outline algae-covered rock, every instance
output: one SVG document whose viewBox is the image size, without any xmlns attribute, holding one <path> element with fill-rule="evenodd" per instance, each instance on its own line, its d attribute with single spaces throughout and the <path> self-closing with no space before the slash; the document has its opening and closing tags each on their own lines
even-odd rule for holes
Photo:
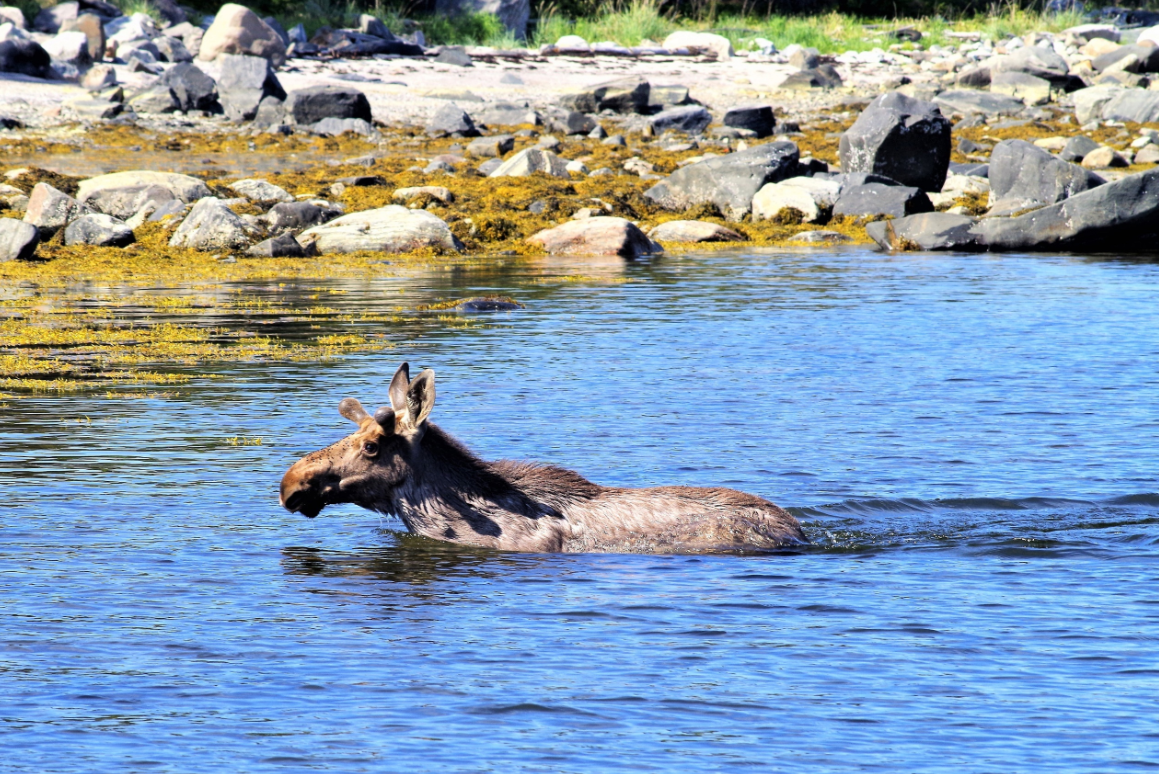
<svg viewBox="0 0 1159 774">
<path fill-rule="evenodd" d="M 305 248 L 312 246 L 321 254 L 373 251 L 399 253 L 424 248 L 435 248 L 458 252 L 462 247 L 444 221 L 429 212 L 419 209 L 412 210 L 398 205 L 389 206 L 343 216 L 323 225 L 312 228 L 299 235 L 298 240 Z"/>
<path fill-rule="evenodd" d="M 863 172 L 884 175 L 908 186 L 915 186 L 928 191 L 939 191 L 945 179 L 951 154 L 951 125 L 935 104 L 911 98 L 899 92 L 892 92 L 878 97 L 865 109 L 851 128 L 841 136 L 839 152 L 841 167 L 844 172 Z"/>
<path fill-rule="evenodd" d="M 82 181 L 78 188 L 77 199 L 82 205 L 86 205 L 100 212 L 124 219 L 132 216 L 148 202 L 161 202 L 176 199 L 184 203 L 191 203 L 211 194 L 207 186 L 199 179 L 184 174 L 141 170 L 107 174 Z"/>
<path fill-rule="evenodd" d="M 183 247 L 206 251 L 225 249 L 236 249 L 249 245 L 256 231 L 233 212 L 217 197 L 205 197 L 197 202 L 174 233 L 169 242 L 171 247 Z"/>
<path fill-rule="evenodd" d="M 35 226 L 12 218 L 0 218 L 0 263 L 15 260 L 27 260 L 33 256 L 40 241 L 39 231 Z"/>
<path fill-rule="evenodd" d="M 571 221 L 562 225 L 542 231 L 528 238 L 527 242 L 543 245 L 548 253 L 556 255 L 616 255 L 629 259 L 645 255 L 662 252 L 662 248 L 654 243 L 632 222 L 619 217 L 590 217 L 584 219 Z"/>
<path fill-rule="evenodd" d="M 659 242 L 697 243 L 714 242 L 744 241 L 744 237 L 735 231 L 714 223 L 703 221 L 679 220 L 664 223 L 657 226 L 648 232 L 648 237 L 654 241 Z"/>
<path fill-rule="evenodd" d="M 68 224 L 64 231 L 64 241 L 67 246 L 86 245 L 105 247 L 123 247 L 135 241 L 133 231 L 122 221 L 109 215 L 98 213 L 91 213 L 80 217 Z"/>
<path fill-rule="evenodd" d="M 527 148 L 511 157 L 491 173 L 488 177 L 521 177 L 540 172 L 556 177 L 570 178 L 566 161 L 549 150 L 538 148 Z"/>
<path fill-rule="evenodd" d="M 738 221 L 750 211 L 753 197 L 765 184 L 784 180 L 797 174 L 799 151 L 794 142 L 776 141 L 738 152 L 717 157 L 682 167 L 644 193 L 645 197 L 664 209 L 682 210 L 705 204 L 715 204 L 729 220 Z"/>
</svg>

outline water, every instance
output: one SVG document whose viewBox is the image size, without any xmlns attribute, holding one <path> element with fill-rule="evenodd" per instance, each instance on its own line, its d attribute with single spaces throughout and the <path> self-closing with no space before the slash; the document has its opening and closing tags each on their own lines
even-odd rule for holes
<svg viewBox="0 0 1159 774">
<path fill-rule="evenodd" d="M 342 309 L 374 308 L 406 286 L 436 298 L 499 291 L 528 302 L 526 311 L 481 317 L 466 325 L 410 324 L 388 331 L 395 348 L 331 363 L 235 364 L 165 400 L 93 395 L 22 399 L 0 407 L 0 606 L 0 744 L 8 771 L 158 772 L 371 771 L 536 772 L 665 771 L 1114 772 L 1159 766 L 1159 733 L 1153 721 L 1159 677 L 1158 327 L 1153 324 L 1159 265 L 1084 257 L 888 256 L 856 251 L 687 254 L 634 265 L 564 263 L 343 284 Z M 438 370 L 436 420 L 485 457 L 528 457 L 570 466 L 606 485 L 727 484 L 794 508 L 815 546 L 761 558 L 495 554 L 399 535 L 397 522 L 342 505 L 311 521 L 278 508 L 276 484 L 289 463 L 352 429 L 335 411 L 346 394 L 377 406 L 399 360 Z M 233 436 L 262 439 L 262 446 L 228 446 Z M 578 273 L 631 282 L 566 281 Z"/>
</svg>

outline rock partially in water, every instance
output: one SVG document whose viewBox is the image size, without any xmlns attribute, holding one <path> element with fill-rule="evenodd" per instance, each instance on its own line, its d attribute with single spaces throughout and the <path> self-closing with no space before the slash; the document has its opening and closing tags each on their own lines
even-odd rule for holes
<svg viewBox="0 0 1159 774">
<path fill-rule="evenodd" d="M 35 185 L 31 193 L 23 221 L 37 227 L 42 238 L 48 238 L 75 219 L 88 211 L 77 200 L 46 183 L 40 182 Z"/>
<path fill-rule="evenodd" d="M 717 157 L 682 167 L 645 192 L 644 196 L 662 208 L 670 210 L 683 210 L 705 204 L 714 204 L 729 220 L 738 221 L 750 211 L 754 195 L 766 184 L 780 181 L 797 175 L 799 152 L 794 142 L 776 141 L 745 150 Z"/>
<path fill-rule="evenodd" d="M 977 236 L 972 232 L 977 220 L 968 216 L 945 213 L 930 212 L 888 221 L 878 221 L 867 225 L 866 232 L 882 249 L 892 251 L 923 250 L 974 250 L 980 247 Z"/>
<path fill-rule="evenodd" d="M 27 260 L 32 258 L 40 241 L 39 231 L 35 226 L 13 218 L 0 218 L 0 263 L 15 260 Z"/>
<path fill-rule="evenodd" d="M 801 242 L 809 244 L 838 244 L 852 242 L 852 238 L 839 232 L 828 230 L 819 229 L 815 230 L 802 232 L 793 237 L 793 242 Z"/>
<path fill-rule="evenodd" d="M 198 201 L 174 233 L 169 242 L 171 247 L 185 247 L 203 251 L 228 250 L 249 246 L 256 231 L 230 209 L 218 198 L 210 196 Z"/>
<path fill-rule="evenodd" d="M 221 65 L 221 71 L 217 85 L 221 104 L 227 118 L 237 121 L 248 121 L 254 119 L 261 101 L 268 97 L 284 101 L 286 95 L 269 61 L 263 57 L 229 54 L 222 54 L 219 58 Z"/>
<path fill-rule="evenodd" d="M 121 220 L 105 214 L 92 213 L 81 216 L 68 224 L 64 231 L 64 243 L 69 246 L 78 245 L 87 245 L 103 247 L 123 247 L 135 241 L 133 231 Z"/>
<path fill-rule="evenodd" d="M 688 220 L 678 220 L 664 223 L 657 226 L 650 231 L 647 236 L 653 241 L 662 243 L 667 242 L 690 243 L 744 241 L 745 237 L 733 230 L 712 222 Z"/>
<path fill-rule="evenodd" d="M 528 238 L 527 242 L 543 245 L 547 252 L 554 255 L 617 255 L 627 259 L 633 259 L 641 256 L 663 252 L 662 248 L 653 242 L 632 222 L 619 217 L 591 217 L 572 221 L 556 227 L 542 231 Z"/>
<path fill-rule="evenodd" d="M 371 109 L 365 94 L 356 89 L 343 86 L 319 85 L 290 91 L 284 103 L 285 116 L 300 125 L 311 125 L 328 118 L 357 118 L 368 122 L 372 121 Z"/>
<path fill-rule="evenodd" d="M 407 208 L 396 204 L 343 216 L 323 225 L 314 227 L 299 235 L 299 242 L 306 247 L 312 245 L 322 254 L 355 252 L 364 250 L 397 253 L 407 252 L 423 248 L 434 248 L 457 252 L 463 248 L 443 220 L 424 210 Z"/>
<path fill-rule="evenodd" d="M 919 188 L 910 186 L 891 186 L 878 183 L 871 183 L 863 185 L 843 188 L 834 206 L 832 214 L 857 217 L 871 217 L 890 216 L 897 218 L 934 210 L 933 206 L 927 194 Z"/>
<path fill-rule="evenodd" d="M 951 125 L 935 104 L 911 98 L 899 92 L 891 92 L 877 98 L 865 109 L 851 128 L 841 136 L 839 154 L 843 172 L 864 172 L 887 176 L 905 185 L 918 187 L 928 191 L 940 191 L 945 179 L 951 154 Z"/>
<path fill-rule="evenodd" d="M 284 64 L 286 56 L 286 45 L 277 32 L 263 21 L 256 13 L 241 5 L 227 3 L 219 8 L 211 25 L 204 34 L 198 56 L 204 61 L 212 61 L 222 54 L 235 54 L 256 56 L 268 59 L 276 68 Z"/>
<path fill-rule="evenodd" d="M 159 203 L 175 199 L 185 203 L 191 203 L 211 195 L 210 189 L 200 180 L 183 174 L 137 170 L 107 174 L 82 181 L 78 188 L 77 199 L 80 203 L 98 211 L 123 219 L 130 217 L 150 201 Z"/>
<path fill-rule="evenodd" d="M 290 233 L 284 233 L 256 244 L 246 250 L 246 254 L 253 257 L 308 257 L 314 254 L 313 250 L 307 250 Z"/>
<path fill-rule="evenodd" d="M 531 175 L 539 171 L 555 177 L 570 178 L 566 161 L 551 151 L 539 148 L 527 148 L 511 157 L 490 173 L 488 177 L 521 177 Z"/>
<path fill-rule="evenodd" d="M 508 298 L 498 297 L 475 297 L 461 300 L 450 308 L 462 312 L 481 312 L 512 311 L 524 308 L 522 304 Z"/>
<path fill-rule="evenodd" d="M 252 201 L 259 202 L 294 202 L 295 198 L 286 190 L 267 181 L 258 179 L 243 179 L 229 185 L 230 189 Z"/>
</svg>

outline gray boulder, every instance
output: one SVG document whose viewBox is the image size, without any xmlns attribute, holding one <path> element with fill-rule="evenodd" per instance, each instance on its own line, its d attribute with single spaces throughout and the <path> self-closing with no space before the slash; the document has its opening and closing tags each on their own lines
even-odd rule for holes
<svg viewBox="0 0 1159 774">
<path fill-rule="evenodd" d="M 160 83 L 169 89 L 182 112 L 199 111 L 210 113 L 221 113 L 221 106 L 218 101 L 217 85 L 213 79 L 191 63 L 179 63 L 164 72 Z"/>
<path fill-rule="evenodd" d="M 890 251 L 925 250 L 980 250 L 978 238 L 973 232 L 977 219 L 962 215 L 946 213 L 929 212 L 887 221 L 877 221 L 866 225 L 866 232 L 882 249 Z"/>
<path fill-rule="evenodd" d="M 51 79 L 55 77 L 52 67 L 52 60 L 47 51 L 38 43 L 30 39 L 20 38 L 11 38 L 0 42 L 0 72 L 15 73 L 45 79 Z"/>
<path fill-rule="evenodd" d="M 190 203 L 211 195 L 208 187 L 199 179 L 183 174 L 138 170 L 107 174 L 80 182 L 76 198 L 80 204 L 121 219 L 126 219 L 140 211 L 145 204 L 151 202 L 158 206 L 173 200 Z"/>
<path fill-rule="evenodd" d="M 67 225 L 64 231 L 64 243 L 69 246 L 78 245 L 87 245 L 103 247 L 123 247 L 134 242 L 133 231 L 121 220 L 105 214 L 92 213 L 81 216 Z"/>
<path fill-rule="evenodd" d="M 476 113 L 475 117 L 485 126 L 515 126 L 525 124 L 537 125 L 540 121 L 538 114 L 525 104 L 501 103 L 496 103 L 481 111 Z"/>
<path fill-rule="evenodd" d="M 204 251 L 237 249 L 249 245 L 256 231 L 216 197 L 209 196 L 198 201 L 193 207 L 174 233 L 169 242 L 170 247 L 181 247 Z"/>
<path fill-rule="evenodd" d="M 611 110 L 623 114 L 633 113 L 642 114 L 648 112 L 651 87 L 648 81 L 642 77 L 636 76 L 599 84 L 561 97 L 560 104 L 565 108 L 581 113 L 597 113 L 604 110 Z"/>
<path fill-rule="evenodd" d="M 1055 203 L 1102 184 L 1102 178 L 1077 165 L 1055 157 L 1048 152 L 1024 140 L 1006 140 L 997 144 L 991 154 L 989 179 L 991 186 L 991 208 L 994 214 L 1008 213 Z"/>
<path fill-rule="evenodd" d="M 814 89 L 828 89 L 841 87 L 843 82 L 835 68 L 830 65 L 821 65 L 815 68 L 803 69 L 791 74 L 780 83 L 779 88 L 784 90 L 803 91 Z"/>
<path fill-rule="evenodd" d="M 256 202 L 278 202 L 289 203 L 295 201 L 294 197 L 284 189 L 267 181 L 259 179 L 243 179 L 230 184 L 229 188 L 244 197 Z"/>
<path fill-rule="evenodd" d="M 669 108 L 651 117 L 649 122 L 654 132 L 658 134 L 668 131 L 674 131 L 686 134 L 700 134 L 708 127 L 712 120 L 711 114 L 702 106 L 689 105 Z"/>
<path fill-rule="evenodd" d="M 865 109 L 851 128 L 842 135 L 838 149 L 842 171 L 873 173 L 886 176 L 908 186 L 916 186 L 928 191 L 939 191 L 944 183 L 951 154 L 951 125 L 935 104 L 911 98 L 899 92 L 891 92 L 877 98 Z"/>
<path fill-rule="evenodd" d="M 657 242 L 695 243 L 714 242 L 745 241 L 744 237 L 737 232 L 715 223 L 700 221 L 677 220 L 664 223 L 657 226 L 647 233 L 649 238 Z"/>
<path fill-rule="evenodd" d="M 496 135 L 487 137 L 481 137 L 474 140 L 466 147 L 467 155 L 479 158 L 485 158 L 500 157 L 512 151 L 514 147 L 514 138 L 510 135 Z"/>
<path fill-rule="evenodd" d="M 307 249 L 313 248 L 322 254 L 368 251 L 398 253 L 431 247 L 451 251 L 459 251 L 462 247 L 445 222 L 433 214 L 421 209 L 414 210 L 398 205 L 390 205 L 380 208 L 346 215 L 322 225 L 314 227 L 300 234 L 298 240 Z"/>
<path fill-rule="evenodd" d="M 42 182 L 36 184 L 31 192 L 23 220 L 37 228 L 42 237 L 47 238 L 87 211 L 77 200 L 46 183 Z"/>
<path fill-rule="evenodd" d="M 290 202 L 276 204 L 263 216 L 271 233 L 298 232 L 316 226 L 321 225 L 343 214 L 340 210 L 327 207 L 323 207 L 307 202 Z"/>
<path fill-rule="evenodd" d="M 1096 71 L 1102 72 L 1129 56 L 1134 56 L 1136 60 L 1133 66 L 1126 69 L 1130 72 L 1141 73 L 1149 73 L 1159 71 L 1159 48 L 1146 45 L 1125 45 L 1115 50 L 1099 56 L 1092 60 L 1092 65 Z"/>
<path fill-rule="evenodd" d="M 329 117 L 307 127 L 309 131 L 320 136 L 340 136 L 347 133 L 352 133 L 368 137 L 377 133 L 373 125 L 364 120 L 355 118 L 339 118 Z M 262 104 L 267 104 L 265 99 Z"/>
<path fill-rule="evenodd" d="M 220 101 L 227 118 L 237 121 L 253 120 L 263 99 L 269 97 L 283 101 L 286 95 L 268 59 L 261 57 L 244 55 L 222 54 L 218 58 L 221 63 L 221 70 L 217 86 Z"/>
<path fill-rule="evenodd" d="M 1069 66 L 1065 60 L 1049 46 L 1025 46 L 1008 55 L 997 58 L 991 62 L 990 68 L 993 75 L 1006 72 L 1019 72 L 1050 81 L 1052 84 L 1063 85 L 1069 80 Z"/>
<path fill-rule="evenodd" d="M 659 112 L 670 107 L 688 104 L 695 104 L 695 100 L 691 100 L 689 89 L 682 85 L 651 85 L 648 100 L 647 112 Z"/>
<path fill-rule="evenodd" d="M 372 121 L 371 109 L 365 94 L 353 88 L 324 85 L 313 86 L 291 91 L 286 98 L 284 107 L 285 115 L 296 123 L 305 125 L 314 124 L 326 118 L 358 118 L 368 122 Z"/>
<path fill-rule="evenodd" d="M 600 216 L 575 220 L 540 232 L 528 238 L 528 242 L 542 245 L 550 255 L 617 255 L 629 260 L 645 255 L 663 252 L 662 248 L 653 242 L 632 222 L 622 218 Z"/>
<path fill-rule="evenodd" d="M 1020 99 L 1000 94 L 970 90 L 954 90 L 939 93 L 932 101 L 947 113 L 957 115 L 976 115 L 987 116 L 1016 115 L 1024 109 L 1025 105 Z"/>
<path fill-rule="evenodd" d="M 307 250 L 290 233 L 284 233 L 258 243 L 246 250 L 246 254 L 253 257 L 307 257 L 314 254 L 313 250 Z"/>
<path fill-rule="evenodd" d="M 1154 123 L 1159 121 L 1159 92 L 1139 89 L 1126 89 L 1113 94 L 1102 107 L 1101 116 L 1104 121 L 1119 121 L 1141 123 Z"/>
<path fill-rule="evenodd" d="M 460 108 L 454 102 L 443 105 L 426 124 L 426 128 L 429 133 L 436 135 L 478 136 L 480 133 L 470 115 Z"/>
<path fill-rule="evenodd" d="M 1093 120 L 1100 120 L 1102 116 L 1102 110 L 1111 99 L 1122 91 L 1122 87 L 1102 85 L 1103 86 L 1095 86 L 1075 91 L 1070 95 L 1074 102 L 1076 119 L 1080 125 L 1086 124 Z"/>
<path fill-rule="evenodd" d="M 776 141 L 738 152 L 725 155 L 682 167 L 644 193 L 645 197 L 664 209 L 682 210 L 708 203 L 715 204 L 729 220 L 738 221 L 750 211 L 754 195 L 767 183 L 780 181 L 797 175 L 799 152 L 794 142 Z"/>
<path fill-rule="evenodd" d="M 149 114 L 162 114 L 175 112 L 179 110 L 179 103 L 168 87 L 161 85 L 155 85 L 131 97 L 128 102 L 135 112 Z"/>
<path fill-rule="evenodd" d="M 833 208 L 833 216 L 869 217 L 888 216 L 899 218 L 914 214 L 933 211 L 934 207 L 925 192 L 918 187 L 906 186 L 891 186 L 877 183 L 868 184 L 843 188 Z"/>
<path fill-rule="evenodd" d="M 1084 135 L 1077 135 L 1069 138 L 1059 155 L 1059 158 L 1067 162 L 1080 163 L 1086 155 L 1099 148 L 1101 146 L 1090 138 Z"/>
<path fill-rule="evenodd" d="M 35 226 L 13 218 L 0 218 L 0 263 L 15 260 L 28 260 L 33 256 L 40 241 L 39 231 Z"/>
<path fill-rule="evenodd" d="M 160 60 L 172 63 L 192 62 L 193 56 L 180 38 L 172 37 L 166 35 L 162 35 L 152 41 L 160 55 Z"/>
<path fill-rule="evenodd" d="M 586 135 L 595 130 L 598 125 L 595 119 L 588 115 L 573 110 L 571 111 L 549 112 L 546 121 L 548 130 L 565 135 Z"/>
<path fill-rule="evenodd" d="M 540 172 L 556 177 L 565 178 L 570 178 L 570 174 L 567 170 L 567 162 L 557 155 L 549 150 L 538 148 L 527 148 L 503 162 L 487 176 L 492 177 L 521 177 Z"/>
<path fill-rule="evenodd" d="M 991 92 L 1008 96 L 1017 99 L 1030 106 L 1043 105 L 1050 101 L 1052 86 L 1050 81 L 1020 72 L 1003 72 L 995 75 L 990 86 Z"/>
<path fill-rule="evenodd" d="M 751 106 L 735 107 L 727 111 L 722 121 L 724 126 L 747 130 L 755 133 L 759 139 L 773 134 L 776 123 L 773 108 L 767 105 Z"/>
</svg>

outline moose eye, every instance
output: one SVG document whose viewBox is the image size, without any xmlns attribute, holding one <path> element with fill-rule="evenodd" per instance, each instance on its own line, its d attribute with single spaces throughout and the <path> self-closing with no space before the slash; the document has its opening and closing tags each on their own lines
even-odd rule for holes
<svg viewBox="0 0 1159 774">
<path fill-rule="evenodd" d="M 379 450 L 379 444 L 373 441 L 367 441 L 363 443 L 362 450 L 363 454 L 370 456 L 376 456 Z"/>
</svg>

